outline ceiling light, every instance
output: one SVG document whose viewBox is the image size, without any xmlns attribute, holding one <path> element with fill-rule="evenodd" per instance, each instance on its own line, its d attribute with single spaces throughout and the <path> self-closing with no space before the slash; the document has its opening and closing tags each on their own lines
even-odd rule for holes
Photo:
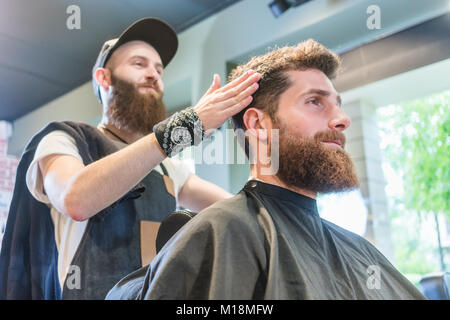
<svg viewBox="0 0 450 320">
<path fill-rule="evenodd" d="M 275 17 L 277 18 L 290 8 L 292 7 L 296 7 L 306 2 L 310 1 L 312 0 L 275 0 L 268 5 L 272 12 Z"/>
</svg>

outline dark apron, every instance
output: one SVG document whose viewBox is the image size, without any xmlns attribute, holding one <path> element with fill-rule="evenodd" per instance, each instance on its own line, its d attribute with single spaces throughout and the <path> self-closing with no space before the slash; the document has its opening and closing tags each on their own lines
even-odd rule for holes
<svg viewBox="0 0 450 320">
<path fill-rule="evenodd" d="M 172 180 L 168 177 L 166 169 L 161 165 L 164 175 L 152 170 L 142 181 L 146 188 L 141 197 L 135 200 L 130 199 L 117 203 L 109 213 L 105 215 L 99 214 L 89 219 L 85 232 L 73 259 L 64 283 L 62 297 L 64 299 L 104 299 L 109 290 L 122 278 L 128 274 L 142 267 L 143 260 L 142 256 L 141 237 L 144 237 L 142 226 L 148 225 L 150 221 L 155 222 L 160 222 L 176 209 Z M 149 246 L 156 246 L 152 242 Z"/>
</svg>

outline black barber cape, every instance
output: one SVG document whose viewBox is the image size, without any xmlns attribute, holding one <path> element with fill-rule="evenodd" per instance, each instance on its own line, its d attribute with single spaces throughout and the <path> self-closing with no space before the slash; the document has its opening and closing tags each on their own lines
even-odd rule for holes
<svg viewBox="0 0 450 320">
<path fill-rule="evenodd" d="M 148 267 L 140 269 L 124 278 L 109 292 L 107 299 L 424 299 L 423 295 L 405 277 L 401 275 L 381 253 L 365 239 L 320 218 L 315 200 L 283 188 L 251 179 L 241 192 L 232 198 L 217 203 L 199 213 L 171 238 Z"/>
</svg>

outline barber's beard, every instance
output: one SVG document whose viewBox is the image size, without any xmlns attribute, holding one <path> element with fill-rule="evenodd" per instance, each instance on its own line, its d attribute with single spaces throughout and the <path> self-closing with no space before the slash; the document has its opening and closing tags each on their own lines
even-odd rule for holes
<svg viewBox="0 0 450 320">
<path fill-rule="evenodd" d="M 297 137 L 289 133 L 285 127 L 281 126 L 279 133 L 279 166 L 277 175 L 287 186 L 294 187 L 318 193 L 325 193 L 345 191 L 349 191 L 358 187 L 359 183 L 357 175 L 352 161 L 347 152 L 342 149 L 334 148 L 324 145 L 322 141 L 333 141 L 340 140 L 343 147 L 345 144 L 345 136 L 340 132 L 335 131 L 319 132 L 312 138 Z"/>
<path fill-rule="evenodd" d="M 107 114 L 112 124 L 120 130 L 126 130 L 135 133 L 147 134 L 152 132 L 154 125 L 167 118 L 167 114 L 166 109 L 162 101 L 162 94 L 152 90 L 143 95 L 138 90 L 139 86 L 144 84 L 135 85 L 127 81 L 122 80 L 111 74 L 111 82 L 113 90 L 111 99 L 108 107 Z"/>
</svg>

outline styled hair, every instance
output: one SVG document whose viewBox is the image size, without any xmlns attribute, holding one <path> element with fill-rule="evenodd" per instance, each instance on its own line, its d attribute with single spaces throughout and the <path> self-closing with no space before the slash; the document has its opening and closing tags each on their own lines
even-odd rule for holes
<svg viewBox="0 0 450 320">
<path fill-rule="evenodd" d="M 238 66 L 232 70 L 228 78 L 229 83 L 241 75 L 250 70 L 257 72 L 262 76 L 259 82 L 259 88 L 253 95 L 253 99 L 249 106 L 245 108 L 240 112 L 232 117 L 231 122 L 234 130 L 241 129 L 245 131 L 246 128 L 243 122 L 243 116 L 247 109 L 252 108 L 256 108 L 265 111 L 275 122 L 275 115 L 278 108 L 279 97 L 290 87 L 291 83 L 286 73 L 287 71 L 298 70 L 316 69 L 321 71 L 330 79 L 335 78 L 341 65 L 341 61 L 338 55 L 313 39 L 309 39 L 294 46 L 286 46 L 269 52 L 264 55 L 251 58 L 251 60 L 245 64 Z M 248 158 L 248 143 L 246 143 L 244 149 Z"/>
</svg>

